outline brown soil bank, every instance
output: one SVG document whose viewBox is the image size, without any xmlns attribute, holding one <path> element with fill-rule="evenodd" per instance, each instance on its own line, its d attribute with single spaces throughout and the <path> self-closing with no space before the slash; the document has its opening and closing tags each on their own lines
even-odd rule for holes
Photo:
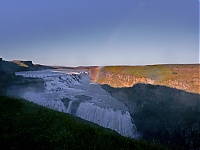
<svg viewBox="0 0 200 150">
<path fill-rule="evenodd" d="M 189 92 L 196 93 L 200 94 L 200 79 L 199 81 L 200 73 L 200 65 L 198 64 L 171 64 L 167 65 L 158 65 L 136 66 L 115 66 L 95 67 L 91 67 L 89 71 L 93 82 L 95 82 L 101 84 L 107 84 L 113 87 L 131 87 L 136 84 L 139 83 L 168 86 L 169 87 L 184 90 Z"/>
</svg>

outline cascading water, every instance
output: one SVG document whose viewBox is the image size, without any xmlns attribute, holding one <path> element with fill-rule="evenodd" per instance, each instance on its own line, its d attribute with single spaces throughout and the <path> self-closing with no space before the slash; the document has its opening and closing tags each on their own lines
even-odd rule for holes
<svg viewBox="0 0 200 150">
<path fill-rule="evenodd" d="M 85 102 L 86 103 L 81 103 L 77 110 L 76 115 L 84 119 L 98 124 L 101 126 L 113 129 L 122 135 L 125 136 L 134 138 L 137 134 L 135 125 L 133 124 L 130 115 L 130 113 L 126 111 L 126 112 L 119 110 L 114 111 L 112 108 L 103 108 L 96 106 L 95 105 L 91 103 Z"/>
<path fill-rule="evenodd" d="M 50 70 L 45 70 L 41 71 L 35 71 L 19 72 L 15 75 L 21 75 L 25 77 L 33 77 L 42 78 L 45 83 L 45 90 L 40 93 L 36 93 L 32 90 L 27 89 L 20 93 L 20 96 L 28 100 L 36 103 L 40 105 L 44 106 L 60 111 L 75 115 L 81 118 L 98 124 L 101 126 L 112 129 L 124 136 L 133 138 L 137 138 L 138 136 L 136 129 L 127 107 L 123 103 L 112 97 L 109 93 L 102 89 L 100 85 L 96 84 L 91 84 L 89 75 L 84 72 L 70 72 L 67 70 L 60 71 Z"/>
</svg>

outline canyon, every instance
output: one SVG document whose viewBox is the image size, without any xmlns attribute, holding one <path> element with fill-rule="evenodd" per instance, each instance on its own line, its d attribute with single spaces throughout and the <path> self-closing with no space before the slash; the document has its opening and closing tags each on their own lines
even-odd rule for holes
<svg viewBox="0 0 200 150">
<path fill-rule="evenodd" d="M 102 88 L 109 92 L 113 97 L 123 102 L 127 106 L 136 126 L 138 131 L 144 140 L 151 141 L 158 141 L 163 144 L 172 145 L 173 149 L 179 148 L 177 146 L 187 149 L 196 149 L 200 146 L 198 141 L 200 140 L 200 83 L 199 79 L 200 75 L 200 64 L 175 64 L 173 65 L 159 65 L 137 66 L 106 66 L 100 67 L 96 66 L 89 68 L 89 73 L 93 82 L 102 85 Z"/>
<path fill-rule="evenodd" d="M 101 67 L 97 66 L 81 67 L 62 67 L 35 65 L 29 61 L 15 61 L 11 62 L 1 61 L 0 63 L 1 83 L 0 87 L 4 93 L 10 96 L 16 96 L 49 108 L 66 113 L 71 114 L 113 130 L 124 136 L 152 142 L 157 142 L 175 149 L 179 148 L 194 149 L 199 148 L 200 127 L 200 123 L 199 79 L 199 64 L 183 65 L 160 65 L 138 66 L 107 66 Z"/>
</svg>

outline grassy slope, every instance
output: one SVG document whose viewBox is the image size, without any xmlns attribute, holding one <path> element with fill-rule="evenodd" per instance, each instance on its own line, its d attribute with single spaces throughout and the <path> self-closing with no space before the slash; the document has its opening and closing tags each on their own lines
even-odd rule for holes
<svg viewBox="0 0 200 150">
<path fill-rule="evenodd" d="M 1 96 L 0 97 L 0 145 L 6 149 L 20 149 L 24 148 L 29 149 L 164 149 L 157 145 L 150 144 L 143 142 L 123 137 L 119 135 L 112 131 L 102 128 L 98 126 L 89 125 L 81 121 L 75 117 L 39 106 L 24 100 L 20 100 Z"/>
</svg>

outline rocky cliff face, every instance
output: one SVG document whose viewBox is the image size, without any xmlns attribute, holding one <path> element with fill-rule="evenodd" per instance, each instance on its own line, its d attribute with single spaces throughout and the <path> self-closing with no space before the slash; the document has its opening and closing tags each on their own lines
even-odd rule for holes
<svg viewBox="0 0 200 150">
<path fill-rule="evenodd" d="M 113 87 L 131 87 L 134 85 L 139 83 L 157 85 L 161 85 L 169 87 L 183 90 L 194 93 L 200 93 L 200 80 L 199 82 L 200 65 L 196 64 L 192 64 L 194 65 L 163 65 L 141 66 L 117 66 L 95 67 L 91 67 L 90 70 L 90 74 L 93 82 L 95 82 L 101 84 L 107 84 Z"/>
<path fill-rule="evenodd" d="M 167 145 L 172 149 L 198 149 L 200 146 L 199 140 L 200 134 L 200 124 L 199 119 L 200 115 L 199 100 L 199 94 L 196 94 L 164 86 L 145 84 L 137 84 L 132 87 L 120 88 L 114 88 L 107 85 L 101 85 L 107 91 L 115 98 L 121 101 L 127 106 L 137 128 L 143 140 L 152 141 L 157 141 L 165 145 Z"/>
<path fill-rule="evenodd" d="M 28 70 L 33 71 L 47 69 L 56 69 L 56 67 L 47 66 L 38 64 L 33 64 L 33 62 L 32 61 L 28 61 L 16 60 L 11 61 L 21 67 L 26 68 Z"/>
<path fill-rule="evenodd" d="M 13 62 L 1 60 L 0 63 L 0 95 L 5 95 L 7 94 L 7 90 L 12 87 L 27 87 L 31 85 L 34 86 L 38 86 L 42 88 L 44 87 L 44 83 L 42 79 L 38 78 L 26 78 L 18 76 L 15 75 L 15 72 L 23 71 L 27 71 L 31 70 L 30 67 L 28 67 L 33 65 L 31 61 L 24 61 L 25 64 L 30 65 L 28 66 L 26 66 L 20 65 L 15 62 Z M 20 89 L 18 88 L 14 88 L 16 89 L 12 92 L 14 93 Z"/>
<path fill-rule="evenodd" d="M 13 62 L 19 65 L 19 66 L 26 67 L 34 67 L 34 63 L 33 65 L 32 61 L 26 61 L 16 60 L 11 61 Z"/>
<path fill-rule="evenodd" d="M 18 65 L 18 64 L 11 62 L 2 60 L 1 62 L 0 60 L 0 72 L 3 72 L 9 74 L 13 74 L 18 71 L 27 71 L 28 69 L 24 67 Z"/>
</svg>

